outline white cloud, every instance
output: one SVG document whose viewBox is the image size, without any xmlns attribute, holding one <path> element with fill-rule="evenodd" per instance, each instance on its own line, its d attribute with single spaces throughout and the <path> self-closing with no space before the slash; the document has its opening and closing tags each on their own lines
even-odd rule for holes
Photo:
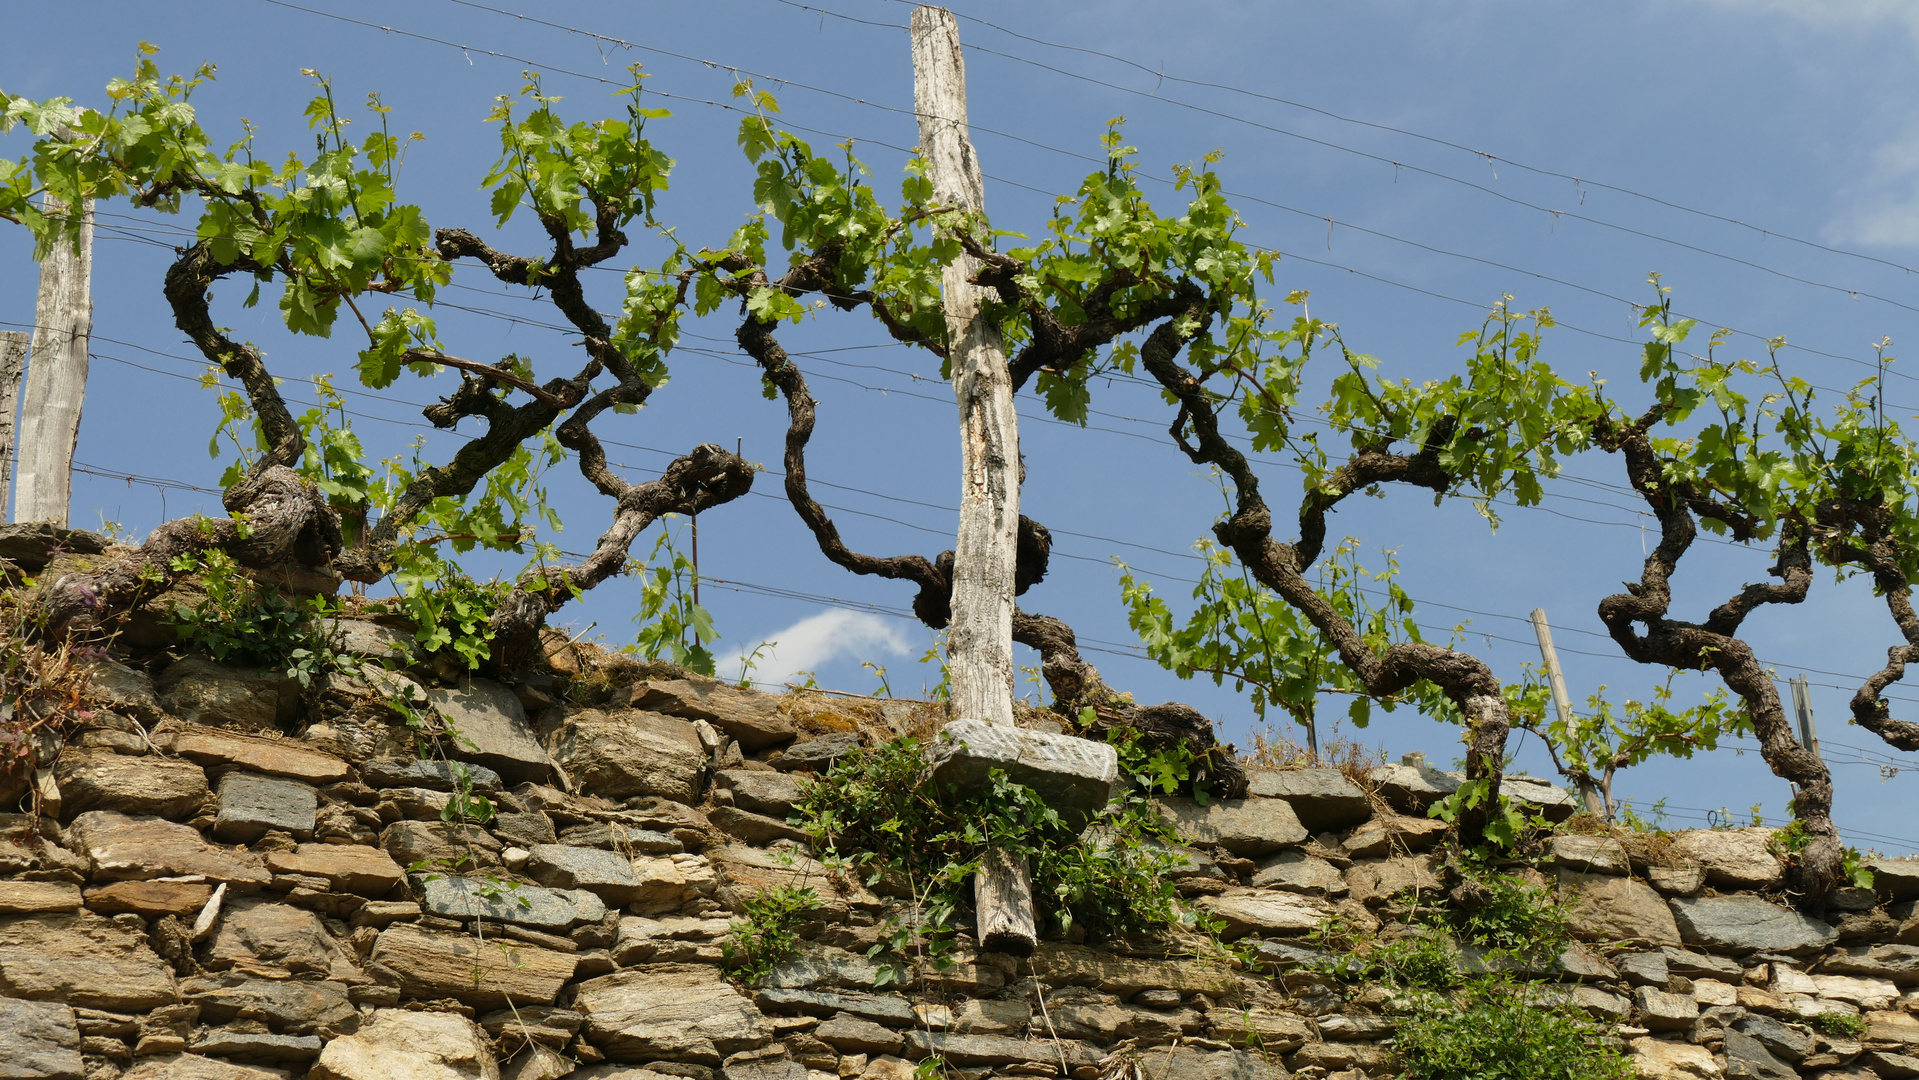
<svg viewBox="0 0 1919 1080">
<path fill-rule="evenodd" d="M 908 653 L 908 641 L 894 622 L 874 614 L 835 609 L 813 615 L 764 637 L 770 646 L 761 653 L 750 676 L 757 680 L 776 683 L 791 680 L 801 671 L 814 671 L 837 659 L 865 660 L 885 656 L 898 656 Z M 724 677 L 736 677 L 748 648 L 743 645 L 718 662 L 717 672 Z"/>
</svg>

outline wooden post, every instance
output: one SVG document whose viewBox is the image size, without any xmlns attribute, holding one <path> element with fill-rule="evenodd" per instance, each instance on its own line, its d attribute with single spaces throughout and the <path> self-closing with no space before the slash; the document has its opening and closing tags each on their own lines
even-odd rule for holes
<svg viewBox="0 0 1919 1080">
<path fill-rule="evenodd" d="M 1570 728 L 1573 722 L 1572 706 L 1552 641 L 1550 628 L 1543 608 L 1535 608 L 1531 615 L 1543 660 L 1546 666 L 1551 693 L 1557 715 L 1562 723 Z M 1576 781 L 1586 813 L 1602 821 L 1610 819 L 1604 801 L 1597 787 L 1589 777 L 1577 777 Z"/>
<path fill-rule="evenodd" d="M 1792 679 L 1790 683 L 1799 727 L 1801 743 L 1815 755 L 1819 757 L 1819 749 L 1813 713 L 1810 701 L 1809 682 L 1806 676 L 1802 675 Z"/>
<path fill-rule="evenodd" d="M 1011 629 L 1019 506 L 1019 453 L 1013 391 L 999 328 L 981 315 L 983 289 L 972 281 L 977 261 L 965 255 L 944 269 L 942 282 L 951 371 L 961 430 L 961 497 L 948 634 L 953 716 L 1012 726 L 1015 679 Z M 968 130 L 964 66 L 955 16 L 941 7 L 922 6 L 911 17 L 911 40 L 921 152 L 926 161 L 935 204 L 963 209 L 975 236 L 984 236 L 983 178 Z M 988 858 L 976 880 L 980 948 L 1024 955 L 1036 946 L 1029 868 L 1021 861 L 1000 855 Z"/>
<path fill-rule="evenodd" d="M 93 233 L 92 202 L 87 203 L 77 246 L 58 241 L 42 263 L 32 348 L 21 411 L 14 521 L 19 522 L 51 522 L 63 526 L 68 523 L 72 465 L 88 371 L 88 349 L 91 323 L 90 268 Z M 45 208 L 51 216 L 64 208 L 49 194 Z"/>
<path fill-rule="evenodd" d="M 24 331 L 0 331 L 0 521 L 5 521 L 10 503 L 12 478 L 15 466 L 15 430 L 18 411 L 18 396 L 31 336 Z"/>
</svg>

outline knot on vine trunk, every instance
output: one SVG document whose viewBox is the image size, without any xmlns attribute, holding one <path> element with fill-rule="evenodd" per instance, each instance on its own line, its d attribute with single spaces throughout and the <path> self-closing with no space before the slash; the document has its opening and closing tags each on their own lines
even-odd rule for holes
<svg viewBox="0 0 1919 1080">
<path fill-rule="evenodd" d="M 1050 567 L 1051 534 L 1045 526 L 1021 514 L 1018 520 L 1014 585 L 1016 596 L 1025 594 L 1030 587 L 1043 581 Z M 951 621 L 951 594 L 955 557 L 955 551 L 947 550 L 933 560 L 934 580 L 923 581 L 913 601 L 914 614 L 933 630 L 945 628 Z"/>
</svg>

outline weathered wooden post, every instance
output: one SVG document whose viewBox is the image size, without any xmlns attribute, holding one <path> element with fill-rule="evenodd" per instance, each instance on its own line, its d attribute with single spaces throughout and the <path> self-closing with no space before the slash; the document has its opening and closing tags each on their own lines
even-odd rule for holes
<svg viewBox="0 0 1919 1080">
<path fill-rule="evenodd" d="M 1558 719 L 1570 729 L 1573 721 L 1572 707 L 1552 640 L 1549 624 L 1544 609 L 1536 608 L 1530 614 L 1547 671 L 1551 693 Z M 1598 788 L 1588 776 L 1575 777 L 1586 813 L 1601 821 L 1609 820 L 1605 802 Z"/>
<path fill-rule="evenodd" d="M 24 370 L 30 339 L 27 332 L 0 331 L 0 523 L 4 523 L 9 508 L 16 457 L 14 452 L 19 389 Z"/>
<path fill-rule="evenodd" d="M 1065 816 L 1086 820 L 1103 805 L 1117 776 L 1116 754 L 1106 744 L 1021 731 L 1014 727 L 1012 629 L 1020 486 L 1017 423 L 1012 384 L 998 325 L 981 317 L 983 288 L 973 282 L 977 261 L 964 255 L 944 269 L 942 286 L 948 331 L 948 354 L 961 431 L 961 504 L 952 583 L 949 653 L 952 716 L 936 755 L 935 783 L 967 787 L 984 782 L 991 768 L 1004 768 L 1013 780 L 1033 787 Z M 984 235 L 983 179 L 968 131 L 964 67 L 955 17 L 946 9 L 931 6 L 916 8 L 910 24 L 921 146 L 936 204 L 961 209 L 975 236 Z M 1027 956 L 1037 945 L 1030 870 L 1023 859 L 993 851 L 974 880 L 980 948 Z"/>
<path fill-rule="evenodd" d="M 84 207 L 77 245 L 58 241 L 42 263 L 31 354 L 20 415 L 15 492 L 14 522 L 68 524 L 72 465 L 88 373 L 88 354 L 91 322 L 90 271 L 93 225 L 91 200 Z M 50 216 L 65 208 L 50 194 L 44 207 Z"/>
</svg>

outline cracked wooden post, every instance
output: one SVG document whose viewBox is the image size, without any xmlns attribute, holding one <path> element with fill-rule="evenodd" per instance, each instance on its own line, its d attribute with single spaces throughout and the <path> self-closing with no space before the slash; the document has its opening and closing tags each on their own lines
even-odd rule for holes
<svg viewBox="0 0 1919 1080">
<path fill-rule="evenodd" d="M 42 263 L 32 345 L 20 415 L 13 521 L 22 523 L 50 522 L 63 526 L 68 524 L 72 466 L 88 372 L 88 350 L 91 326 L 90 269 L 93 234 L 92 201 L 85 206 L 77 246 L 59 240 Z M 45 208 L 48 215 L 58 214 L 64 207 L 49 193 Z"/>
<path fill-rule="evenodd" d="M 952 716 L 1012 727 L 1015 677 L 1011 631 L 1019 506 L 1019 456 L 1012 384 L 998 326 L 980 316 L 984 290 L 971 280 L 977 268 L 974 258 L 963 255 L 943 271 L 943 290 L 951 371 L 961 428 L 961 504 L 952 585 L 949 649 Z M 926 159 L 935 204 L 962 208 L 972 222 L 984 221 L 983 179 L 968 133 L 964 71 L 955 16 L 943 7 L 917 7 L 910 24 L 921 154 Z M 982 949 L 1026 956 L 1037 944 L 1029 870 L 1024 861 L 996 852 L 988 857 L 975 881 L 979 941 Z"/>
</svg>

